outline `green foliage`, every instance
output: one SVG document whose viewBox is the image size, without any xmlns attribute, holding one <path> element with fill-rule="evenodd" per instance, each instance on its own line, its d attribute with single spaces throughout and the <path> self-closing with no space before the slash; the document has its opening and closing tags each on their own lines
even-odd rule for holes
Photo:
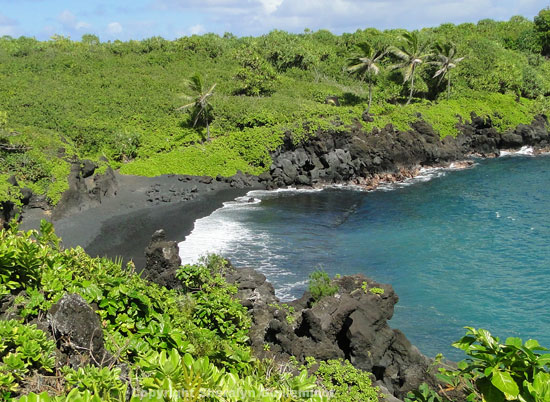
<svg viewBox="0 0 550 402">
<path fill-rule="evenodd" d="M 34 233 L 29 232 L 20 236 L 15 235 L 16 228 L 9 230 L 4 230 L 0 231 L 0 284 L 13 291 L 36 286 L 40 283 L 41 269 L 44 263 L 44 259 L 48 257 L 48 248 L 32 240 Z"/>
<path fill-rule="evenodd" d="M 408 34 L 403 30 L 382 31 L 367 29 L 338 36 L 324 30 L 296 35 L 277 30 L 257 38 L 213 35 L 193 36 L 170 41 L 157 37 L 137 41 L 100 43 L 94 35 L 85 35 L 80 42 L 59 35 L 44 43 L 31 38 L 0 38 L 1 65 L 0 100 L 2 104 L 0 142 L 30 148 L 23 152 L 0 152 L 0 199 L 18 200 L 18 193 L 5 184 L 5 175 L 15 174 L 20 183 L 56 203 L 68 185 L 69 161 L 75 156 L 97 160 L 104 154 L 121 173 L 151 176 L 168 173 L 231 175 L 238 171 L 259 174 L 271 166 L 270 152 L 278 148 L 287 132 L 297 144 L 322 130 L 335 132 L 342 131 L 363 113 L 372 96 L 374 123 L 364 124 L 365 128 L 382 127 L 389 122 L 406 131 L 418 112 L 434 123 L 442 136 L 456 133 L 456 114 L 467 120 L 474 109 L 483 109 L 491 118 L 496 110 L 492 97 L 495 92 L 533 99 L 536 105 L 543 104 L 550 91 L 550 62 L 540 55 L 546 10 L 542 10 L 535 23 L 519 16 L 503 22 L 484 20 L 477 24 L 445 25 Z M 456 44 L 456 55 L 467 57 L 452 70 L 452 100 L 460 106 L 432 102 L 442 99 L 443 87 L 432 77 L 439 71 L 427 61 L 415 65 L 386 57 L 377 60 L 378 74 L 368 74 L 368 88 L 359 80 L 349 76 L 343 68 L 365 42 L 372 50 L 401 46 L 400 55 L 417 53 L 422 57 L 425 43 L 452 43 Z M 210 92 L 211 86 L 182 87 L 182 78 L 194 76 L 199 71 L 206 82 L 217 83 L 215 96 L 208 97 L 207 107 L 197 107 L 197 102 Z M 179 91 L 192 95 L 189 118 L 175 110 L 182 104 Z M 418 102 L 409 109 L 399 106 L 406 102 L 406 89 L 413 90 Z M 415 76 L 403 88 L 403 74 L 390 68 L 395 61 L 403 62 L 404 78 Z M 342 107 L 334 107 L 323 104 L 327 96 L 339 96 Z M 201 146 L 207 121 L 214 141 Z M 521 119 L 515 118 L 509 121 L 528 120 L 533 115 L 521 109 Z M 474 107 L 469 107 L 471 99 L 480 100 Z M 507 119 L 509 108 L 500 115 Z"/>
<path fill-rule="evenodd" d="M 137 366 L 144 374 L 140 381 L 141 387 L 145 390 L 157 390 L 172 391 L 177 394 L 181 391 L 189 396 L 193 400 L 200 400 L 201 394 L 201 390 L 216 389 L 219 387 L 224 371 L 218 369 L 213 365 L 209 361 L 206 357 L 195 359 L 190 355 L 186 354 L 182 356 L 174 349 L 169 352 L 163 351 L 159 354 L 148 355 L 137 362 Z M 177 396 L 171 398 L 172 400 L 177 399 Z"/>
<path fill-rule="evenodd" d="M 378 387 L 373 387 L 370 374 L 354 367 L 349 361 L 336 360 L 320 361 L 314 375 L 318 376 L 318 381 L 331 395 L 330 400 L 336 402 L 374 402 L 378 401 L 379 391 Z M 308 367 L 313 366 L 316 362 L 310 360 Z"/>
<path fill-rule="evenodd" d="M 502 344 L 498 337 L 494 337 L 486 330 L 467 327 L 466 335 L 452 345 L 464 351 L 469 358 L 458 364 L 459 371 L 440 369 L 439 378 L 454 387 L 461 388 L 469 395 L 469 400 L 482 400 L 488 402 L 500 402 L 506 400 L 514 400 L 536 402 L 548 401 L 550 396 L 550 355 L 542 352 L 549 351 L 534 340 L 529 340 L 524 343 L 520 338 L 509 338 Z"/>
<path fill-rule="evenodd" d="M 534 18 L 535 30 L 539 41 L 542 47 L 542 54 L 547 56 L 550 55 L 550 8 L 547 7 L 539 12 L 535 19 Z"/>
<path fill-rule="evenodd" d="M 82 392 L 75 388 L 69 393 L 65 396 L 60 396 L 54 397 L 50 396 L 47 392 L 43 392 L 39 394 L 34 393 L 30 393 L 22 397 L 16 400 L 22 402 L 103 402 L 102 398 L 97 395 L 93 395 L 90 391 L 86 391 Z"/>
<path fill-rule="evenodd" d="M 426 383 L 422 383 L 417 390 L 412 391 L 408 393 L 404 401 L 407 402 L 442 402 L 442 399 L 437 392 L 429 388 L 429 387 Z"/>
<path fill-rule="evenodd" d="M 6 398 L 12 393 L 16 392 L 19 387 L 27 376 L 39 371 L 44 373 L 51 372 L 55 366 L 55 342 L 48 339 L 43 331 L 37 329 L 35 325 L 25 325 L 13 320 L 0 320 L 0 399 Z"/>
<path fill-rule="evenodd" d="M 376 295 L 383 295 L 384 293 L 384 289 L 376 287 L 374 287 L 369 289 L 369 292 Z"/>
<path fill-rule="evenodd" d="M 20 200 L 21 196 L 20 189 L 9 184 L 7 180 L 11 176 L 4 174 L 0 174 L 0 203 L 7 202 L 12 202 L 16 204 L 20 205 Z"/>
<path fill-rule="evenodd" d="M 317 301 L 324 297 L 329 296 L 336 294 L 338 290 L 338 286 L 332 283 L 331 279 L 326 272 L 320 269 L 317 269 L 309 275 L 309 282 L 308 289 L 312 296 L 315 301 Z"/>
<path fill-rule="evenodd" d="M 243 345 L 248 339 L 247 334 L 251 323 L 247 311 L 234 297 L 237 291 L 236 287 L 225 282 L 223 275 L 229 268 L 227 261 L 218 256 L 210 255 L 202 259 L 202 265 L 186 265 L 177 272 L 177 277 L 181 280 L 186 292 L 190 292 L 193 303 L 191 314 L 194 321 L 200 326 L 211 330 L 224 339 L 232 340 Z"/>
<path fill-rule="evenodd" d="M 104 401 L 125 401 L 127 386 L 121 379 L 121 369 L 117 367 L 111 369 L 107 367 L 100 368 L 93 366 L 87 366 L 85 367 L 80 367 L 77 371 L 65 366 L 62 370 L 67 387 L 78 389 L 80 391 L 89 391 L 94 395 L 99 397 Z"/>
<path fill-rule="evenodd" d="M 244 400 L 255 400 L 268 402 L 275 401 L 321 401 L 326 400 L 314 394 L 316 386 L 316 377 L 308 375 L 306 370 L 302 370 L 298 376 L 282 375 L 272 388 L 267 389 L 258 379 L 262 377 L 246 376 L 240 377 L 233 373 L 229 373 L 212 365 L 207 358 L 193 358 L 190 354 L 181 355 L 174 351 L 150 355 L 145 357 L 137 363 L 139 370 L 144 374 L 139 382 L 144 394 L 155 395 L 164 395 L 173 401 L 199 401 L 199 400 L 236 402 Z"/>
<path fill-rule="evenodd" d="M 455 99 L 443 100 L 435 104 L 428 102 L 405 106 L 385 104 L 373 104 L 372 113 L 374 121 L 367 124 L 368 130 L 375 127 L 382 128 L 391 123 L 397 130 L 406 131 L 410 129 L 410 124 L 419 119 L 418 114 L 427 122 L 443 137 L 450 135 L 455 137 L 458 133 L 457 123 L 462 122 L 470 122 L 472 113 L 481 116 L 490 118 L 497 131 L 503 132 L 520 124 L 530 124 L 538 111 L 534 102 L 523 98 L 517 102 L 515 95 L 472 93 L 467 96 Z"/>
<path fill-rule="evenodd" d="M 196 73 L 185 83 L 189 92 L 193 93 L 193 95 L 187 97 L 194 100 L 190 103 L 182 106 L 177 110 L 189 110 L 190 114 L 190 125 L 194 128 L 198 125 L 205 125 L 206 129 L 206 139 L 210 140 L 210 128 L 209 126 L 214 117 L 212 104 L 210 103 L 210 99 L 213 95 L 216 84 L 213 84 L 209 89 L 205 84 L 200 74 Z"/>
<path fill-rule="evenodd" d="M 187 294 L 169 290 L 147 281 L 134 272 L 131 264 L 127 269 L 109 260 L 89 257 L 81 248 L 62 250 L 50 224 L 43 223 L 41 233 L 34 231 L 16 233 L 16 229 L 0 231 L 0 283 L 7 292 L 26 288 L 25 296 L 21 296 L 22 314 L 27 320 L 45 313 L 66 293 L 78 293 L 87 301 L 98 306 L 97 312 L 102 320 L 107 348 L 124 361 L 133 362 L 140 354 L 169 349 L 175 349 L 182 353 L 194 353 L 211 357 L 213 362 L 238 370 L 250 360 L 249 346 L 245 345 L 250 320 L 245 309 L 233 298 L 235 288 L 226 284 L 220 274 L 225 263 L 220 258 L 211 257 L 207 263 L 209 275 L 195 279 L 203 284 L 204 291 L 194 291 L 188 290 Z M 194 271 L 205 272 L 202 268 L 194 267 Z"/>
<path fill-rule="evenodd" d="M 29 188 L 37 194 L 46 195 L 53 206 L 60 200 L 62 192 L 68 189 L 67 177 L 70 171 L 70 164 L 60 157 L 61 149 L 69 159 L 74 156 L 74 148 L 59 135 L 47 130 L 32 130 L 21 126 L 17 131 L 1 129 L 0 132 L 0 152 L 0 200 L 18 200 L 20 196 L 18 189 L 11 188 L 6 182 L 7 177 L 14 175 L 20 186 Z"/>
<path fill-rule="evenodd" d="M 402 40 L 400 44 L 391 48 L 390 51 L 399 61 L 391 69 L 400 69 L 403 77 L 403 83 L 409 83 L 410 90 L 407 105 L 411 102 L 414 91 L 415 76 L 417 72 L 422 66 L 426 59 L 432 55 L 430 49 L 430 43 L 417 31 L 407 32 L 402 35 Z"/>
<path fill-rule="evenodd" d="M 275 71 L 271 65 L 256 51 L 250 48 L 243 48 L 236 51 L 235 57 L 241 66 L 234 78 L 239 81 L 239 86 L 235 93 L 250 96 L 271 95 L 275 90 L 275 86 L 277 82 L 277 76 Z"/>
</svg>

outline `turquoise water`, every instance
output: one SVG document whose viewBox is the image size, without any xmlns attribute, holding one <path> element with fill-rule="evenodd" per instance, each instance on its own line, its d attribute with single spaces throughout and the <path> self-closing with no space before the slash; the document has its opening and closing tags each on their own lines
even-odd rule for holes
<svg viewBox="0 0 550 402">
<path fill-rule="evenodd" d="M 456 171 L 436 171 L 406 185 L 369 192 L 341 189 L 333 189 L 315 192 L 258 192 L 251 194 L 262 202 L 251 203 L 235 202 L 196 223 L 195 231 L 182 244 L 182 257 L 186 261 L 207 250 L 222 252 L 236 264 L 259 268 L 273 282 L 279 296 L 285 299 L 299 297 L 306 288 L 308 274 L 318 267 L 332 275 L 362 273 L 378 281 L 392 284 L 400 298 L 390 325 L 401 330 L 423 353 L 432 356 L 440 352 L 451 358 L 460 359 L 464 355 L 449 345 L 462 336 L 466 325 L 486 328 L 502 338 L 513 336 L 538 339 L 543 345 L 550 345 L 550 156 L 538 157 L 510 157 L 481 161 L 472 169 Z"/>
</svg>

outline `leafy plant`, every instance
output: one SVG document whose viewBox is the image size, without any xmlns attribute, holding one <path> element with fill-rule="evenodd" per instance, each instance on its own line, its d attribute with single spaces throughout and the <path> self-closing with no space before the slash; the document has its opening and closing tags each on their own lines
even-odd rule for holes
<svg viewBox="0 0 550 402">
<path fill-rule="evenodd" d="M 26 377 L 34 373 L 39 372 L 47 373 L 52 371 L 55 366 L 55 342 L 48 339 L 43 331 L 37 329 L 35 325 L 25 325 L 20 323 L 15 320 L 0 320 L 0 395 L 8 395 L 17 391 L 20 385 Z"/>
<path fill-rule="evenodd" d="M 437 392 L 429 388 L 429 387 L 426 383 L 422 383 L 417 390 L 412 391 L 408 393 L 404 401 L 407 402 L 441 402 L 443 401 Z"/>
<path fill-rule="evenodd" d="M 410 104 L 414 91 L 415 76 L 417 71 L 427 57 L 431 54 L 428 48 L 428 43 L 420 38 L 420 34 L 416 31 L 404 33 L 401 38 L 406 42 L 398 47 L 391 47 L 390 52 L 401 61 L 393 66 L 391 67 L 394 69 L 401 69 L 403 76 L 403 83 L 410 82 L 410 92 L 406 105 Z"/>
<path fill-rule="evenodd" d="M 329 400 L 337 402 L 341 401 L 346 402 L 358 401 L 373 402 L 378 401 L 379 391 L 378 387 L 374 387 L 371 381 L 370 374 L 354 367 L 349 361 L 335 360 L 330 360 L 326 361 L 321 361 L 318 368 L 315 373 L 318 377 L 321 384 L 332 394 Z"/>
<path fill-rule="evenodd" d="M 432 63 L 437 65 L 438 70 L 434 74 L 433 78 L 439 77 L 438 86 L 446 76 L 447 80 L 447 100 L 451 99 L 450 98 L 451 90 L 451 71 L 456 68 L 458 63 L 462 61 L 465 57 L 456 57 L 456 46 L 451 43 L 440 44 L 442 43 L 436 43 L 435 47 L 437 60 Z"/>
<path fill-rule="evenodd" d="M 511 400 L 542 402 L 548 400 L 550 385 L 550 376 L 548 368 L 550 364 L 550 355 L 538 353 L 549 350 L 539 345 L 536 340 L 529 340 L 524 343 L 520 338 L 508 338 L 503 345 L 498 338 L 491 335 L 489 331 L 482 329 L 478 330 L 467 326 L 467 331 L 465 336 L 452 345 L 462 350 L 468 355 L 467 359 L 459 364 L 459 372 L 454 374 L 464 379 L 463 384 L 471 399 L 478 398 L 488 402 Z M 440 379 L 449 381 L 451 377 L 444 370 Z"/>
<path fill-rule="evenodd" d="M 329 296 L 336 294 L 338 290 L 338 286 L 332 283 L 327 273 L 323 270 L 317 269 L 309 275 L 309 282 L 308 289 L 312 296 L 315 301 L 317 301 L 324 297 Z"/>
<path fill-rule="evenodd" d="M 384 290 L 384 289 L 376 287 L 374 287 L 369 289 L 369 292 L 376 295 L 383 295 L 385 291 Z"/>
<path fill-rule="evenodd" d="M 235 56 L 241 66 L 234 77 L 239 83 L 239 88 L 235 91 L 236 93 L 250 96 L 271 95 L 275 90 L 275 85 L 277 82 L 277 76 L 275 71 L 271 65 L 257 52 L 249 48 L 238 49 Z"/>
<path fill-rule="evenodd" d="M 64 366 L 62 371 L 66 382 L 67 387 L 78 389 L 80 391 L 89 391 L 94 395 L 99 397 L 104 401 L 125 401 L 126 397 L 127 385 L 121 379 L 121 369 L 117 367 L 112 368 L 106 367 L 100 368 L 93 366 L 80 367 L 77 371 Z"/>
<path fill-rule="evenodd" d="M 362 81 L 366 80 L 368 84 L 368 89 L 369 93 L 368 98 L 368 107 L 366 112 L 369 113 L 372 102 L 372 94 L 373 86 L 376 76 L 379 74 L 380 70 L 379 62 L 386 56 L 388 50 L 377 49 L 367 42 L 364 42 L 357 45 L 361 52 L 348 61 L 347 72 L 357 75 Z"/>
</svg>

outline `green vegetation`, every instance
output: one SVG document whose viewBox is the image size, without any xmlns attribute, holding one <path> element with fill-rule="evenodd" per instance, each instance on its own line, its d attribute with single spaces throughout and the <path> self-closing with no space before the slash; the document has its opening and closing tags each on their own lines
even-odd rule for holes
<svg viewBox="0 0 550 402">
<path fill-rule="evenodd" d="M 535 340 L 529 340 L 524 343 L 519 337 L 507 338 L 505 343 L 501 343 L 498 337 L 493 337 L 488 330 L 467 327 L 466 335 L 452 345 L 464 351 L 468 357 L 458 364 L 458 369 L 440 367 L 437 377 L 448 386 L 439 393 L 424 384 L 416 391 L 409 393 L 407 402 L 417 402 L 424 401 L 439 402 L 445 400 L 453 400 L 446 393 L 456 391 L 465 396 L 468 401 L 501 402 L 507 401 L 536 402 L 542 402 L 550 400 L 550 354 L 546 353 L 549 349 L 543 347 Z M 441 355 L 435 363 L 440 364 Z"/>
<path fill-rule="evenodd" d="M 334 360 L 320 361 L 316 374 L 321 380 L 328 390 L 334 392 L 330 401 L 339 402 L 372 402 L 378 401 L 379 392 L 378 388 L 372 386 L 370 375 L 353 367 L 349 361 Z"/>
<path fill-rule="evenodd" d="M 419 386 L 419 389 L 409 392 L 403 402 L 442 402 L 442 399 L 437 392 L 432 389 L 431 390 L 425 382 Z"/>
<path fill-rule="evenodd" d="M 8 312 L 18 320 L 0 320 L 0 401 L 20 396 L 22 401 L 125 401 L 130 392 L 132 401 L 199 401 L 240 401 L 243 393 L 269 401 L 326 401 L 328 394 L 335 401 L 377 401 L 379 390 L 372 386 L 369 374 L 356 369 L 349 362 L 337 361 L 317 362 L 308 357 L 305 367 L 289 361 L 298 371 L 291 371 L 284 365 L 254 358 L 247 343 L 250 319 L 246 310 L 232 296 L 237 290 L 222 279 L 229 265 L 220 257 L 208 256 L 200 264 L 181 267 L 177 275 L 184 288 L 180 291 L 170 290 L 148 282 L 135 273 L 131 263 L 124 269 L 120 263 L 100 258 L 91 258 L 79 248 L 63 251 L 50 223 L 43 222 L 41 231 L 18 232 L 16 226 L 0 231 L 0 296 L 15 298 Z M 406 397 L 408 402 L 453 400 L 449 392 L 467 395 L 467 401 L 501 402 L 508 400 L 543 402 L 550 398 L 550 355 L 535 341 L 509 337 L 503 344 L 484 329 L 467 328 L 467 334 L 453 345 L 465 352 L 468 358 L 453 368 L 439 365 L 437 377 L 448 386 L 434 391 L 424 384 Z M 77 293 L 93 306 L 101 319 L 106 347 L 123 365 L 103 367 L 85 366 L 76 370 L 59 366 L 55 343 L 31 322 L 43 316 L 66 293 Z M 337 289 L 325 272 L 317 270 L 311 277 L 310 287 L 317 298 L 333 294 Z M 369 288 L 365 281 L 361 289 L 383 295 L 383 288 Z M 294 312 L 290 305 L 272 306 L 286 310 L 288 319 Z M 48 379 L 55 379 L 56 387 L 48 387 Z"/>
<path fill-rule="evenodd" d="M 36 329 L 36 325 L 24 325 L 14 320 L 0 320 L 0 356 L 2 357 L 0 363 L 0 400 L 9 397 L 10 393 L 17 391 L 25 377 L 30 377 L 37 371 L 52 373 L 55 366 L 55 342 L 48 339 L 43 331 Z"/>
<path fill-rule="evenodd" d="M 318 268 L 309 275 L 309 280 L 308 289 L 312 296 L 315 301 L 317 301 L 324 297 L 329 296 L 336 294 L 338 290 L 338 286 L 335 284 L 333 284 L 330 278 L 326 272 Z"/>
<path fill-rule="evenodd" d="M 194 74 L 187 83 L 188 89 L 194 93 L 194 99 L 191 103 L 181 106 L 176 110 L 181 110 L 190 109 L 191 119 L 193 128 L 196 128 L 198 123 L 206 125 L 206 139 L 210 141 L 210 122 L 213 118 L 213 113 L 212 106 L 209 101 L 209 98 L 213 95 L 216 84 L 214 84 L 207 90 L 202 78 L 199 74 Z"/>
<path fill-rule="evenodd" d="M 358 76 L 361 81 L 367 80 L 368 84 L 368 106 L 366 110 L 367 114 L 369 112 L 372 104 L 372 92 L 374 83 L 376 78 L 380 72 L 379 64 L 386 55 L 386 50 L 376 49 L 370 44 L 365 42 L 357 45 L 360 51 L 360 53 L 351 58 L 348 64 L 347 71 Z"/>
<path fill-rule="evenodd" d="M 548 111 L 550 88 L 549 35 L 549 10 L 545 9 L 532 21 L 518 16 L 504 22 L 483 20 L 476 24 L 447 24 L 418 31 L 364 29 L 338 36 L 324 30 L 295 35 L 277 30 L 260 37 L 217 36 L 213 34 L 185 37 L 170 41 L 157 37 L 137 41 L 101 43 L 94 35 L 84 35 L 79 42 L 58 35 L 43 43 L 31 38 L 0 37 L 0 201 L 17 201 L 21 196 L 6 183 L 7 178 L 14 173 L 20 184 L 46 196 L 51 204 L 57 203 L 66 187 L 70 161 L 78 157 L 98 161 L 102 155 L 124 174 L 153 175 L 168 173 L 207 175 L 232 175 L 238 170 L 259 175 L 271 165 L 270 152 L 281 145 L 285 134 L 289 134 L 294 142 L 300 142 L 322 130 L 338 133 L 358 119 L 367 131 L 390 123 L 405 131 L 420 115 L 443 136 L 457 134 L 456 123 L 470 119 L 471 112 L 490 117 L 502 131 L 521 123 L 529 123 L 535 114 Z M 328 96 L 338 96 L 340 107 L 324 103 Z M 366 123 L 360 119 L 366 108 L 375 121 Z M 182 109 L 182 93 L 193 97 Z"/>
<path fill-rule="evenodd" d="M 200 264 L 181 267 L 177 275 L 183 286 L 182 291 L 170 290 L 147 281 L 136 274 L 131 263 L 125 269 L 120 263 L 101 258 L 91 258 L 80 248 L 63 250 L 51 224 L 44 221 L 40 231 L 18 232 L 16 225 L 0 232 L 0 297 L 14 298 L 8 312 L 18 320 L 0 320 L 0 400 L 10 400 L 20 396 L 21 401 L 123 401 L 131 394 L 131 401 L 241 401 L 244 394 L 251 400 L 274 401 L 327 401 L 328 392 L 335 390 L 342 378 L 359 378 L 359 391 L 374 392 L 367 375 L 349 365 L 310 373 L 304 368 L 293 374 L 284 365 L 254 358 L 248 345 L 249 315 L 245 308 L 233 297 L 237 289 L 225 281 L 223 276 L 228 268 L 228 262 L 214 254 L 205 258 Z M 86 366 L 73 370 L 57 360 L 55 342 L 30 322 L 43 319 L 48 311 L 63 295 L 77 293 L 95 308 L 101 320 L 106 349 L 120 359 L 120 364 L 104 367 Z M 294 311 L 290 306 L 281 305 L 291 315 Z"/>
<path fill-rule="evenodd" d="M 409 105 L 412 100 L 414 89 L 415 76 L 417 71 L 428 57 L 430 56 L 429 44 L 426 40 L 422 41 L 418 32 L 415 31 L 410 33 L 404 33 L 402 37 L 405 43 L 391 48 L 391 53 L 401 60 L 390 68 L 395 69 L 400 69 L 403 76 L 403 83 L 409 83 L 410 90 L 406 105 Z"/>
<path fill-rule="evenodd" d="M 438 84 L 439 86 L 445 77 L 447 77 L 447 100 L 451 99 L 450 98 L 451 90 L 451 71 L 457 67 L 458 63 L 462 61 L 465 57 L 456 57 L 456 48 L 454 44 L 450 43 L 446 43 L 442 44 L 438 43 L 435 46 L 437 59 L 433 63 L 439 68 L 434 74 L 433 78 L 439 77 Z"/>
<path fill-rule="evenodd" d="M 369 289 L 369 292 L 376 295 L 383 295 L 385 291 L 384 290 L 384 289 L 376 287 L 374 287 Z"/>
</svg>

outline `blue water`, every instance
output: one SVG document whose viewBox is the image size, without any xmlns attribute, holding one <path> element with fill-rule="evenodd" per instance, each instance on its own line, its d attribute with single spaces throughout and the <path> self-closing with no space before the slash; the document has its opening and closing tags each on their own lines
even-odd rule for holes
<svg viewBox="0 0 550 402">
<path fill-rule="evenodd" d="M 181 245 L 184 260 L 205 250 L 222 252 L 236 265 L 258 267 L 274 284 L 280 297 L 287 299 L 299 297 L 306 288 L 308 274 L 319 267 L 332 275 L 362 273 L 378 281 L 392 284 L 400 298 L 390 325 L 401 330 L 425 355 L 434 356 L 440 352 L 453 359 L 463 359 L 463 353 L 452 348 L 451 343 L 463 335 L 465 326 L 483 327 L 504 339 L 509 336 L 538 339 L 542 344 L 550 346 L 550 156 L 536 157 L 510 157 L 481 161 L 472 169 L 436 173 L 432 179 L 372 192 L 338 189 L 315 192 L 258 192 L 251 194 L 262 201 L 254 204 L 236 202 L 197 222 L 195 230 Z"/>
</svg>

